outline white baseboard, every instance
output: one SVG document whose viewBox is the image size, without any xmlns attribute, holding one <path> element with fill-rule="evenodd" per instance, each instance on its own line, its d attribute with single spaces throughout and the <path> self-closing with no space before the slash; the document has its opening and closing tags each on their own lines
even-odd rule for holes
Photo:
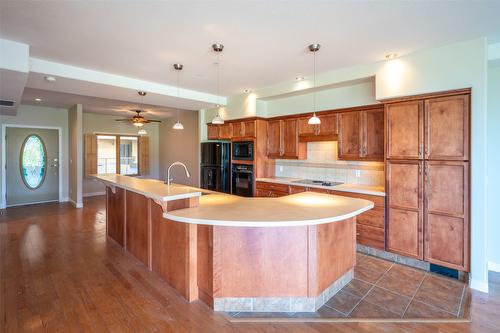
<svg viewBox="0 0 500 333">
<path fill-rule="evenodd" d="M 500 274 L 500 264 L 498 263 L 494 263 L 496 262 L 489 261 L 488 264 L 488 270 L 490 271 L 499 272 Z"/>
<path fill-rule="evenodd" d="M 83 197 L 87 197 L 98 196 L 104 195 L 107 193 L 104 191 L 100 192 L 93 192 L 85 193 L 84 192 Z"/>
<path fill-rule="evenodd" d="M 60 200 L 58 201 L 61 202 L 66 202 L 70 201 L 69 198 L 70 197 L 65 197 Z"/>
<path fill-rule="evenodd" d="M 1 204 L 0 202 L 0 209 L 5 209 L 6 208 L 6 204 L 2 202 Z"/>
<path fill-rule="evenodd" d="M 470 288 L 486 293 L 488 293 L 488 284 L 487 282 L 471 279 L 470 284 Z"/>
</svg>

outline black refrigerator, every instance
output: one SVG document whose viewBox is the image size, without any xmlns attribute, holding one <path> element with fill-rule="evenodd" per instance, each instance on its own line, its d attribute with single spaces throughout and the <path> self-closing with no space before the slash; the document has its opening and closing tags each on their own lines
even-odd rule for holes
<svg viewBox="0 0 500 333">
<path fill-rule="evenodd" d="M 201 159 L 200 172 L 201 188 L 221 192 L 230 193 L 230 184 L 231 165 L 230 159 L 231 153 L 230 151 L 231 147 L 230 142 L 222 142 L 219 141 L 215 142 L 205 142 L 201 143 Z"/>
</svg>

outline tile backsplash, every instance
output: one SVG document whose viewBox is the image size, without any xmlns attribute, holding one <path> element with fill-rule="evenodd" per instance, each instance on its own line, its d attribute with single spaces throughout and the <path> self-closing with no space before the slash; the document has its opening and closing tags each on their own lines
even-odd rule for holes
<svg viewBox="0 0 500 333">
<path fill-rule="evenodd" d="M 307 160 L 276 160 L 276 166 L 275 175 L 278 177 L 286 177 L 332 181 L 337 181 L 345 183 L 363 185 L 384 186 L 385 181 L 384 162 L 343 161 L 338 159 L 338 141 L 328 141 L 326 142 L 311 142 L 307 144 Z"/>
</svg>

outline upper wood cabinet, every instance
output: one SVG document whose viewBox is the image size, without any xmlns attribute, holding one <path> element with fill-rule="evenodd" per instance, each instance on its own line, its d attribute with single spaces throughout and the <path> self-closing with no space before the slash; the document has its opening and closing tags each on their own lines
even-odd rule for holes
<svg viewBox="0 0 500 333">
<path fill-rule="evenodd" d="M 469 142 L 470 138 L 469 129 L 469 94 L 431 98 L 420 100 L 390 104 L 386 105 L 387 147 L 387 159 L 417 159 L 440 160 L 457 160 L 464 161 L 469 160 Z"/>
<path fill-rule="evenodd" d="M 207 138 L 210 140 L 215 140 L 219 139 L 219 125 L 209 124 L 207 126 Z"/>
<path fill-rule="evenodd" d="M 402 161 L 391 161 L 387 161 L 387 189 L 389 194 L 388 199 L 388 221 L 387 244 L 387 250 L 392 252 L 419 259 L 423 259 L 423 194 L 422 161 L 414 161 L 410 160 Z"/>
<path fill-rule="evenodd" d="M 344 113 L 340 113 L 339 118 L 339 129 L 338 152 L 338 158 L 344 160 L 355 160 L 359 159 L 362 153 L 361 148 L 361 112 L 346 112 Z"/>
<path fill-rule="evenodd" d="M 460 270 L 469 271 L 469 236 L 470 232 L 469 209 L 469 162 L 443 161 L 425 161 L 425 260 L 432 263 Z"/>
<path fill-rule="evenodd" d="M 338 116 L 335 112 L 334 114 L 329 114 L 319 115 L 321 123 L 317 125 L 312 125 L 308 124 L 309 118 L 311 117 L 305 117 L 299 118 L 299 132 L 300 140 L 313 141 L 317 141 L 334 140 L 338 133 Z"/>
<path fill-rule="evenodd" d="M 469 160 L 469 95 L 459 95 L 446 97 L 429 99 L 425 100 L 425 146 L 424 155 L 425 159 L 434 160 Z"/>
<path fill-rule="evenodd" d="M 252 121 L 246 121 L 236 122 L 232 123 L 232 138 L 251 137 L 255 137 L 256 135 L 256 121 L 254 120 Z"/>
<path fill-rule="evenodd" d="M 384 109 L 374 109 L 372 110 L 339 113 L 338 158 L 342 160 L 361 160 L 384 161 Z"/>
<path fill-rule="evenodd" d="M 209 140 L 226 139 L 231 139 L 233 135 L 233 127 L 232 129 L 233 124 L 231 123 L 225 123 L 221 125 L 208 124 L 207 127 L 207 137 Z"/>
<path fill-rule="evenodd" d="M 270 158 L 293 159 L 306 159 L 306 144 L 302 142 L 299 142 L 299 136 L 298 132 L 299 128 L 299 121 L 296 117 L 291 119 L 273 120 L 268 122 L 268 143 L 267 156 Z"/>
<path fill-rule="evenodd" d="M 420 159 L 424 156 L 422 150 L 423 146 L 423 101 L 410 101 L 391 104 L 386 105 L 387 148 L 387 158 L 390 159 L 394 158 L 399 159 Z"/>
</svg>

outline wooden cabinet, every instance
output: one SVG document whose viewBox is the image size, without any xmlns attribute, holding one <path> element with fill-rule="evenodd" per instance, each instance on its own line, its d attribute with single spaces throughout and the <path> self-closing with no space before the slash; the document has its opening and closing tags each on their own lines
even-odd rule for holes
<svg viewBox="0 0 500 333">
<path fill-rule="evenodd" d="M 329 114 L 319 115 L 321 123 L 317 125 L 312 125 L 308 124 L 310 116 L 306 117 L 299 118 L 299 137 L 301 141 L 327 141 L 336 140 L 338 133 L 338 116 L 335 112 L 334 114 Z"/>
<path fill-rule="evenodd" d="M 345 113 L 340 113 L 339 118 L 339 128 L 338 151 L 338 158 L 342 160 L 356 160 L 360 158 L 361 152 L 361 112 L 347 112 Z"/>
<path fill-rule="evenodd" d="M 419 259 L 423 259 L 423 194 L 422 161 L 397 161 L 391 160 L 387 164 L 388 214 L 387 250 L 392 252 Z"/>
<path fill-rule="evenodd" d="M 256 122 L 254 119 L 253 121 L 249 121 L 233 122 L 232 125 L 232 138 L 253 137 L 257 136 L 256 135 Z"/>
<path fill-rule="evenodd" d="M 386 105 L 387 163 L 386 167 L 389 202 L 388 217 L 388 245 L 387 250 L 458 270 L 470 271 L 470 221 L 469 170 L 470 136 L 470 93 L 445 93 L 435 97 L 425 96 L 421 99 L 393 103 Z"/>
<path fill-rule="evenodd" d="M 292 159 L 306 159 L 306 144 L 303 142 L 299 142 L 298 131 L 299 127 L 299 123 L 298 119 L 294 118 L 293 119 L 275 120 L 268 122 L 268 144 L 267 155 L 269 158 Z"/>
<path fill-rule="evenodd" d="M 338 154 L 338 158 L 342 160 L 361 160 L 384 161 L 384 109 L 374 109 L 372 110 L 360 111 L 340 113 L 339 117 Z"/>
<path fill-rule="evenodd" d="M 264 182 L 256 182 L 256 191 L 255 196 L 258 197 L 278 197 L 285 196 L 289 194 L 289 186 L 285 184 L 274 183 Z"/>
<path fill-rule="evenodd" d="M 469 95 L 459 95 L 446 97 L 429 99 L 425 100 L 425 141 L 424 158 L 431 160 L 456 160 L 463 161 L 469 159 Z"/>
<path fill-rule="evenodd" d="M 227 140 L 231 139 L 233 135 L 232 123 L 225 123 L 221 125 L 208 124 L 207 127 L 207 138 L 210 140 L 223 140 L 221 139 Z"/>
<path fill-rule="evenodd" d="M 469 270 L 469 175 L 469 162 L 439 161 L 425 161 L 425 260 L 432 263 L 449 267 L 460 270 Z"/>
<path fill-rule="evenodd" d="M 126 216 L 125 231 L 126 235 L 125 240 L 125 249 L 146 265 L 149 265 L 149 218 L 148 201 L 149 199 L 144 196 L 131 191 L 126 191 L 125 202 L 126 200 Z"/>
<path fill-rule="evenodd" d="M 361 214 L 356 217 L 357 239 L 357 243 L 363 245 L 384 250 L 385 250 L 385 240 L 386 236 L 385 219 L 385 197 L 355 193 L 330 190 L 329 193 L 336 195 L 344 196 L 368 200 L 374 202 L 374 208 L 366 212 Z"/>
<path fill-rule="evenodd" d="M 384 161 L 384 109 L 378 109 L 376 110 L 361 111 L 362 119 L 362 142 L 361 146 L 362 152 L 361 158 L 368 160 L 375 160 Z"/>
<path fill-rule="evenodd" d="M 423 158 L 422 145 L 423 147 L 423 102 L 418 100 L 416 101 L 404 102 L 386 105 L 387 148 L 387 159 L 419 159 Z"/>
</svg>

